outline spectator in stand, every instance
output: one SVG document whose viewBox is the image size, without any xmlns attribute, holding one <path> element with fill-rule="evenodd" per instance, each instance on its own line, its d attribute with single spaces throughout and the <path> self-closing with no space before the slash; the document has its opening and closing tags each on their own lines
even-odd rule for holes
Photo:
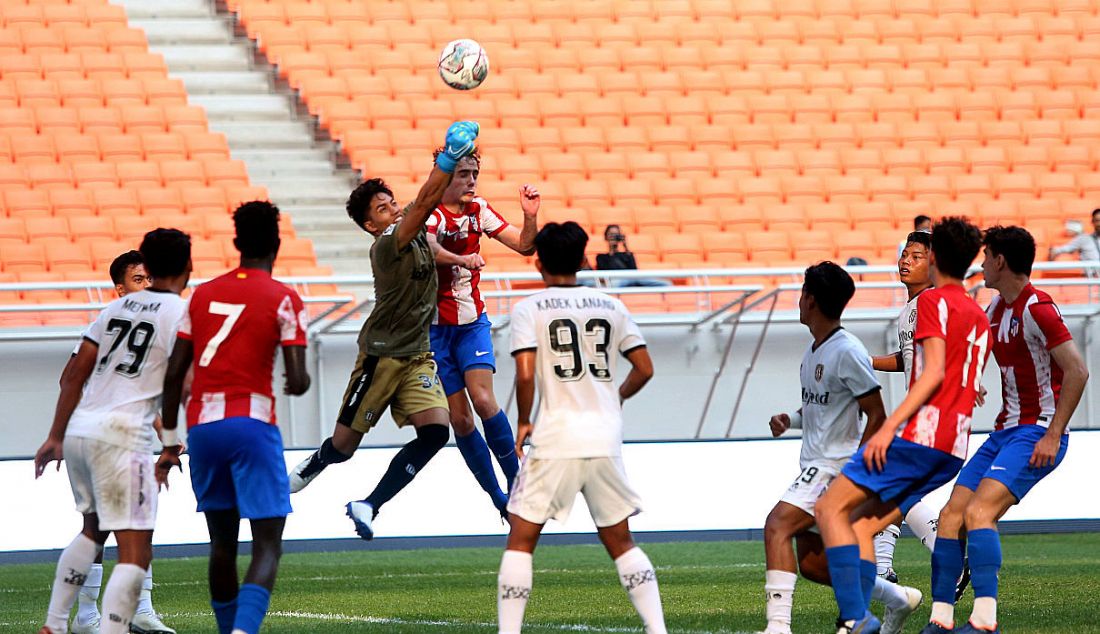
<svg viewBox="0 0 1100 634">
<path fill-rule="evenodd" d="M 932 229 L 932 220 L 929 216 L 921 214 L 914 217 L 913 222 L 913 232 L 919 231 L 931 234 Z M 908 242 L 907 240 L 903 240 L 899 243 L 897 253 L 898 258 L 899 260 Z"/>
<path fill-rule="evenodd" d="M 609 251 L 605 254 L 598 254 L 596 258 L 596 269 L 602 271 L 625 270 L 637 270 L 637 264 L 633 253 L 629 250 L 624 233 L 619 225 L 611 224 L 605 229 L 604 236 L 608 244 Z M 624 287 L 659 287 L 670 286 L 671 282 L 667 280 L 638 278 L 632 279 L 614 279 L 610 281 L 610 286 L 617 288 Z"/>
<path fill-rule="evenodd" d="M 1079 232 L 1071 241 L 1064 245 L 1049 249 L 1048 259 L 1052 260 L 1061 255 L 1071 253 L 1077 253 L 1082 261 L 1090 261 L 1100 260 L 1100 208 L 1093 210 L 1091 218 L 1094 231 L 1090 233 Z M 1096 275 L 1095 271 L 1090 271 L 1090 275 Z"/>
</svg>

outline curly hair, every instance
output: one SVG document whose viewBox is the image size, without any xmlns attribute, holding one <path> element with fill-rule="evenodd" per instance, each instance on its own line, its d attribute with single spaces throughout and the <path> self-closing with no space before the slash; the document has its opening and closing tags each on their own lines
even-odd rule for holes
<svg viewBox="0 0 1100 634">
<path fill-rule="evenodd" d="M 272 203 L 265 201 L 253 201 L 242 204 L 234 211 L 233 217 L 236 233 L 234 244 L 244 258 L 264 258 L 277 253 L 280 244 L 279 229 L 280 210 Z"/>
<path fill-rule="evenodd" d="M 375 195 L 382 193 L 393 197 L 393 192 L 381 178 L 373 178 L 363 182 L 355 188 L 349 196 L 346 206 L 346 210 L 349 216 L 360 229 L 366 230 L 364 225 L 369 218 L 368 212 L 371 201 Z"/>
</svg>

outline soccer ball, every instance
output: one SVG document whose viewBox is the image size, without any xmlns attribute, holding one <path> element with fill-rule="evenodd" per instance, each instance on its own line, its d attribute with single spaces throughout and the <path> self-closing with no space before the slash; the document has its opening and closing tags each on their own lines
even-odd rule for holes
<svg viewBox="0 0 1100 634">
<path fill-rule="evenodd" d="M 443 49 L 440 55 L 438 66 L 440 76 L 447 85 L 458 90 L 470 90 L 479 86 L 487 77 L 489 70 L 489 59 L 486 53 L 479 43 L 470 39 L 459 39 L 448 43 Z"/>
</svg>

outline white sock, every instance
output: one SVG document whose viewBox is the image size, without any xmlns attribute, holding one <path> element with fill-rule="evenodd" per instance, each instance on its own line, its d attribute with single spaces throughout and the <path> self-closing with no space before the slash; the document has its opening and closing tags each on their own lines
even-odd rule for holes
<svg viewBox="0 0 1100 634">
<path fill-rule="evenodd" d="M 87 579 L 92 564 L 103 548 L 81 533 L 64 550 L 58 560 L 45 626 L 54 632 L 67 632 L 69 615 L 80 589 Z"/>
<path fill-rule="evenodd" d="M 128 634 L 131 620 L 135 612 L 142 582 L 146 573 L 145 569 L 135 565 L 120 563 L 113 568 L 104 593 L 103 602 L 103 613 L 100 630 L 101 634 Z"/>
<path fill-rule="evenodd" d="M 102 583 L 103 565 L 94 563 L 91 567 L 85 582 L 79 591 L 78 598 L 77 621 L 83 624 L 93 622 L 99 618 L 98 602 Z"/>
<path fill-rule="evenodd" d="M 933 602 L 930 617 L 930 622 L 937 623 L 947 628 L 952 628 L 954 623 L 954 605 L 946 602 Z"/>
<path fill-rule="evenodd" d="M 900 585 L 888 581 L 881 577 L 876 577 L 875 584 L 872 594 L 872 600 L 880 601 L 889 609 L 896 609 L 904 606 L 908 604 L 908 599 L 906 594 Z"/>
<path fill-rule="evenodd" d="M 976 597 L 974 601 L 972 614 L 970 618 L 970 623 L 977 627 L 991 630 L 996 627 L 997 621 L 997 601 L 995 597 Z"/>
<path fill-rule="evenodd" d="M 520 634 L 525 610 L 531 592 L 533 573 L 533 554 L 506 549 L 502 557 L 498 580 L 498 614 L 499 634 Z"/>
<path fill-rule="evenodd" d="M 876 571 L 878 576 L 885 576 L 892 565 L 897 540 L 900 535 L 900 529 L 894 525 L 889 525 L 881 532 L 875 535 L 873 542 L 876 558 Z"/>
<path fill-rule="evenodd" d="M 929 551 L 933 551 L 938 527 L 938 513 L 922 501 L 912 507 L 905 517 L 906 523 Z"/>
<path fill-rule="evenodd" d="M 135 613 L 146 613 L 148 614 L 155 613 L 151 601 L 151 591 L 153 587 L 152 569 L 151 565 L 146 571 L 142 584 L 137 606 Z"/>
<path fill-rule="evenodd" d="M 779 570 L 767 570 L 765 578 L 767 628 L 768 632 L 780 632 L 791 633 L 793 598 L 797 577 L 797 573 Z"/>
<path fill-rule="evenodd" d="M 620 556 L 615 562 L 621 582 L 642 620 L 647 634 L 666 634 L 663 612 L 655 571 L 649 559 L 640 548 L 635 547 Z"/>
</svg>

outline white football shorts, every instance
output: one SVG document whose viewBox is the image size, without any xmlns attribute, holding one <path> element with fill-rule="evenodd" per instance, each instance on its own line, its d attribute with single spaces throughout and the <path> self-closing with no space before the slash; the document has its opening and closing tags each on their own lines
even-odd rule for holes
<svg viewBox="0 0 1100 634">
<path fill-rule="evenodd" d="M 824 494 L 830 484 L 840 473 L 846 461 L 814 461 L 804 468 L 800 474 L 783 495 L 780 501 L 793 505 L 813 516 L 817 500 Z"/>
<path fill-rule="evenodd" d="M 525 460 L 515 481 L 507 508 L 509 512 L 535 524 L 544 524 L 551 518 L 563 523 L 567 520 L 578 493 L 583 494 L 595 525 L 602 528 L 615 525 L 642 511 L 640 498 L 628 483 L 621 457 L 600 457 L 575 459 L 544 459 L 530 458 Z"/>
<path fill-rule="evenodd" d="M 158 487 L 154 473 L 155 462 L 152 454 L 140 452 L 97 440 L 79 437 L 65 437 L 63 445 L 63 454 L 77 510 L 83 514 L 97 513 L 100 531 L 133 530 L 153 530 L 156 519 Z"/>
</svg>

